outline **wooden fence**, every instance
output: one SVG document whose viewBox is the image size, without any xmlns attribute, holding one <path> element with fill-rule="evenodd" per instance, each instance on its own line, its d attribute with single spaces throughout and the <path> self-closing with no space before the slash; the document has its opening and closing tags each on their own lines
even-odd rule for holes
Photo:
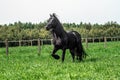
<svg viewBox="0 0 120 80">
<path fill-rule="evenodd" d="M 27 43 L 31 44 L 28 46 L 33 46 L 33 42 L 37 42 L 36 43 L 38 46 L 38 55 L 40 55 L 41 47 L 43 44 L 44 46 L 44 41 L 47 41 L 45 40 L 49 41 L 49 44 L 52 44 L 52 39 L 43 39 L 37 38 L 39 39 L 28 40 L 24 40 L 12 41 L 8 41 L 8 39 L 7 39 L 4 41 L 0 41 L 0 43 L 1 43 L 5 44 L 6 50 L 6 54 L 8 57 L 9 49 L 9 43 L 15 42 L 13 43 L 19 43 L 18 47 L 19 46 L 25 46 L 23 44 L 27 42 Z M 82 42 L 85 42 L 86 46 L 87 49 L 88 47 L 88 43 L 89 43 L 92 42 L 90 43 L 99 42 L 104 42 L 104 45 L 102 45 L 106 48 L 107 47 L 106 43 L 109 41 L 120 41 L 120 37 L 97 37 L 95 38 L 82 38 Z"/>
</svg>

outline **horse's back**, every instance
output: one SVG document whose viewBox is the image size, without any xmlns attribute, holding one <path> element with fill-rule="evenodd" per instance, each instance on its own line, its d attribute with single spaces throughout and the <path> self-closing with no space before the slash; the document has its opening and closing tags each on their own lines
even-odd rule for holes
<svg viewBox="0 0 120 80">
<path fill-rule="evenodd" d="M 67 32 L 69 37 L 73 37 L 78 40 L 81 40 L 81 35 L 76 31 L 69 31 L 71 32 Z"/>
</svg>

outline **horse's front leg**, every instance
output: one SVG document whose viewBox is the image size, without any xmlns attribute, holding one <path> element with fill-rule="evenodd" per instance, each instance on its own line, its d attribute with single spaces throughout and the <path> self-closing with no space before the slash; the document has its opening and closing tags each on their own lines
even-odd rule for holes
<svg viewBox="0 0 120 80">
<path fill-rule="evenodd" d="M 55 54 L 58 50 L 57 48 L 54 48 L 52 53 L 52 57 L 56 58 L 54 59 L 59 59 L 60 57 L 59 56 Z"/>
<path fill-rule="evenodd" d="M 65 56 L 66 49 L 63 49 L 62 58 L 62 62 L 64 62 Z"/>
<path fill-rule="evenodd" d="M 56 48 L 54 48 L 52 52 L 52 55 L 56 55 L 54 54 L 59 50 Z"/>
</svg>

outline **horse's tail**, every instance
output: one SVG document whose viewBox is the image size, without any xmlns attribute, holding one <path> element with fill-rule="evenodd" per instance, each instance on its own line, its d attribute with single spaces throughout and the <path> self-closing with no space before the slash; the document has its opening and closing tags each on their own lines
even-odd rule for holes
<svg viewBox="0 0 120 80">
<path fill-rule="evenodd" d="M 78 42 L 78 47 L 77 45 L 76 53 L 77 59 L 81 61 L 82 60 L 85 58 L 86 58 L 87 54 L 85 51 L 81 42 Z"/>
<path fill-rule="evenodd" d="M 84 58 L 86 58 L 87 54 L 84 49 L 82 43 L 80 44 L 81 48 L 82 56 Z"/>
</svg>

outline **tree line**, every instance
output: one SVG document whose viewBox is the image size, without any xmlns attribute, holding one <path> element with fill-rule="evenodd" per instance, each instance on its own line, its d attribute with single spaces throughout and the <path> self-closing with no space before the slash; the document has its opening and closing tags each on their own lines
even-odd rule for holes
<svg viewBox="0 0 120 80">
<path fill-rule="evenodd" d="M 46 24 L 46 22 L 34 23 L 28 22 L 24 23 L 20 21 L 19 21 L 17 22 L 16 22 L 8 24 L 0 25 L 0 41 L 2 41 L 6 39 L 11 40 L 23 40 L 38 39 L 38 38 L 45 39 L 51 38 L 50 32 L 45 30 L 45 27 L 44 27 Z M 120 36 L 120 24 L 119 24 L 116 22 L 110 21 L 104 24 L 100 24 L 96 23 L 97 24 L 86 23 L 80 22 L 79 24 L 71 23 L 62 23 L 63 25 L 65 30 L 69 31 L 74 30 L 79 32 L 83 38 L 90 37 L 113 37 Z"/>
</svg>

